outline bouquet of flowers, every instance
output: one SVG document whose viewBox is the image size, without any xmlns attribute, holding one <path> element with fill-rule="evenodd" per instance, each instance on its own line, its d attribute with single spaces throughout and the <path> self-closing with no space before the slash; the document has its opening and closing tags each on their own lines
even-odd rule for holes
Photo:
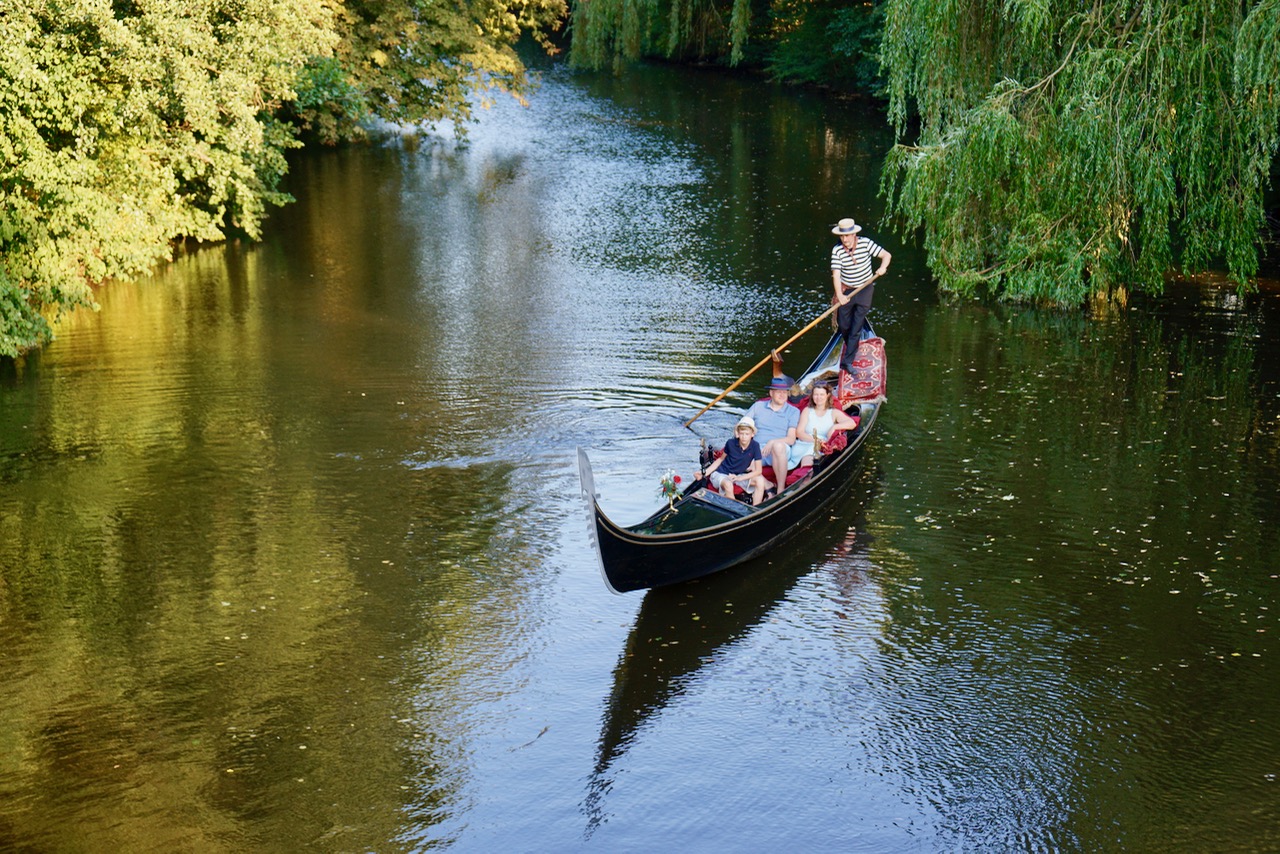
<svg viewBox="0 0 1280 854">
<path fill-rule="evenodd" d="M 676 499 L 680 498 L 681 492 L 681 478 L 672 470 L 668 470 L 660 480 L 659 495 L 667 500 L 669 507 L 672 507 Z"/>
</svg>

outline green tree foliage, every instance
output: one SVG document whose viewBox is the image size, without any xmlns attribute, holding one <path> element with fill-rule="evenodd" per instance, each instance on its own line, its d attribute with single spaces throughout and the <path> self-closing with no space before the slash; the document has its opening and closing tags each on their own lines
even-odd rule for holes
<svg viewBox="0 0 1280 854">
<path fill-rule="evenodd" d="M 800 82 L 833 85 L 865 92 L 877 93 L 880 87 L 880 71 L 877 55 L 883 22 L 883 6 L 873 2 L 851 3 L 844 0 L 775 0 L 770 10 L 772 46 L 765 66 L 775 79 Z"/>
<path fill-rule="evenodd" d="M 285 170 L 283 151 L 293 137 L 272 113 L 281 100 L 293 97 L 292 83 L 308 56 L 332 49 L 329 11 L 320 0 L 277 3 L 272 0 L 193 0 L 110 4 L 93 0 L 27 0 L 0 11 L 0 16 L 0 191 L 0 354 L 14 355 L 45 340 L 50 334 L 47 313 L 93 303 L 90 286 L 104 279 L 142 274 L 171 253 L 170 242 L 180 236 L 217 241 L 229 227 L 256 236 L 266 205 L 281 201 L 277 183 Z"/>
<path fill-rule="evenodd" d="M 879 84 L 879 33 L 883 24 L 881 0 L 852 4 L 845 0 L 577 0 L 572 5 L 573 46 L 569 57 L 577 67 L 598 69 L 651 55 L 680 60 L 711 61 L 762 68 L 781 81 L 813 83 L 867 92 L 876 91 Z"/>
<path fill-rule="evenodd" d="M 579 67 L 598 69 L 644 57 L 740 64 L 765 68 L 775 79 L 829 85 L 869 92 L 874 91 L 879 79 L 877 54 L 882 17 L 880 0 L 852 3 L 844 0 L 609 0 L 576 0 L 572 6 L 572 63 Z"/>
<path fill-rule="evenodd" d="M 1194 272 L 1221 265 L 1243 288 L 1256 273 L 1263 222 L 1263 197 L 1280 130 L 1280 1 L 1217 3 L 1208 1 L 1100 0 L 1085 6 L 1014 0 L 998 4 L 969 0 L 943 3 L 889 0 L 882 49 L 893 119 L 901 141 L 918 115 L 918 140 L 895 147 L 886 163 L 884 185 L 891 212 L 909 228 L 921 230 L 931 266 L 944 289 L 964 294 L 991 293 L 1018 300 L 1078 305 L 1090 294 L 1121 296 L 1130 288 L 1158 293 L 1170 269 Z"/>
<path fill-rule="evenodd" d="M 49 339 L 51 318 L 76 306 L 93 306 L 92 286 L 106 279 L 136 277 L 170 255 L 175 240 L 217 241 L 232 232 L 256 238 L 268 207 L 289 200 L 278 188 L 286 169 L 285 151 L 296 142 L 297 122 L 327 141 L 359 136 L 359 127 L 373 117 L 398 122 L 469 118 L 472 91 L 497 89 L 521 97 L 530 83 L 512 45 L 521 33 L 551 31 L 566 11 L 565 0 L 289 0 L 0 0 L 0 236 L 0 356 L 15 356 Z"/>
<path fill-rule="evenodd" d="M 767 0 L 686 0 L 576 0 L 572 5 L 572 46 L 570 56 L 572 63 L 579 67 L 598 69 L 643 57 L 658 56 L 680 59 L 727 59 L 732 66 L 741 62 L 752 33 L 753 19 L 760 18 L 754 5 L 767 9 Z"/>
<path fill-rule="evenodd" d="M 473 111 L 473 93 L 483 93 L 483 105 L 491 92 L 505 93 L 523 101 L 533 84 L 514 47 L 521 34 L 530 33 L 549 53 L 556 50 L 549 38 L 567 14 L 566 0 L 453 0 L 447 3 L 428 0 L 347 0 L 336 7 L 335 25 L 339 40 L 333 56 L 315 57 L 301 81 L 296 109 L 299 123 L 323 142 L 361 138 L 369 118 L 405 125 L 448 119 L 463 133 Z"/>
</svg>

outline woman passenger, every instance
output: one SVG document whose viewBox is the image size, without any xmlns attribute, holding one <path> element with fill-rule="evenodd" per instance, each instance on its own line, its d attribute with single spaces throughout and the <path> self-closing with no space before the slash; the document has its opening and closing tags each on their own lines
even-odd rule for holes
<svg viewBox="0 0 1280 854">
<path fill-rule="evenodd" d="M 813 466 L 814 441 L 827 442 L 836 432 L 854 430 L 859 422 L 837 407 L 831 407 L 832 391 L 826 383 L 816 383 L 811 391 L 810 404 L 803 409 L 797 429 L 797 440 L 790 448 L 790 460 L 798 462 L 798 466 Z"/>
</svg>

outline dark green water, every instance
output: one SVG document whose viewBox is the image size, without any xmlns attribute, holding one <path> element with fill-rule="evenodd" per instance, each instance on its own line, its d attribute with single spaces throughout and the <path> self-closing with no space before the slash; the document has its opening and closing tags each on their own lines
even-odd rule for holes
<svg viewBox="0 0 1280 854">
<path fill-rule="evenodd" d="M 1098 315 L 940 304 L 911 240 L 878 224 L 877 167 L 892 139 L 875 110 L 708 74 L 649 68 L 617 80 L 552 73 L 528 110 L 503 102 L 483 117 L 468 146 L 375 147 L 299 158 L 291 180 L 298 203 L 276 215 L 264 243 L 204 250 L 143 281 L 101 291 L 102 312 L 71 317 L 48 350 L 0 373 L 0 848 L 55 851 L 742 850 L 1275 850 L 1280 847 L 1280 563 L 1275 556 L 1280 515 L 1280 298 L 1176 285 L 1167 299 Z M 588 448 L 606 509 L 623 523 L 654 509 L 663 471 L 693 468 L 698 438 L 681 423 L 826 306 L 831 222 L 852 214 L 895 255 L 871 315 L 890 352 L 890 396 L 849 499 L 784 552 L 702 583 L 648 594 L 610 595 L 598 575 L 577 484 L 576 447 Z M 694 426 L 720 439 L 761 385 L 750 381 Z M 788 354 L 797 369 L 822 343 L 817 332 Z"/>
</svg>

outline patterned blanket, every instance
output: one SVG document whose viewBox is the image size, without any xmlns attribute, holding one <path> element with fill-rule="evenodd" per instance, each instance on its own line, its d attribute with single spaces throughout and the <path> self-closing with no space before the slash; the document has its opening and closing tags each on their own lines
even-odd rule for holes
<svg viewBox="0 0 1280 854">
<path fill-rule="evenodd" d="M 887 367 L 883 338 L 871 337 L 861 341 L 852 364 L 853 372 L 841 371 L 838 386 L 838 399 L 841 407 L 846 408 L 855 402 L 880 403 L 886 401 L 887 375 Z"/>
</svg>

